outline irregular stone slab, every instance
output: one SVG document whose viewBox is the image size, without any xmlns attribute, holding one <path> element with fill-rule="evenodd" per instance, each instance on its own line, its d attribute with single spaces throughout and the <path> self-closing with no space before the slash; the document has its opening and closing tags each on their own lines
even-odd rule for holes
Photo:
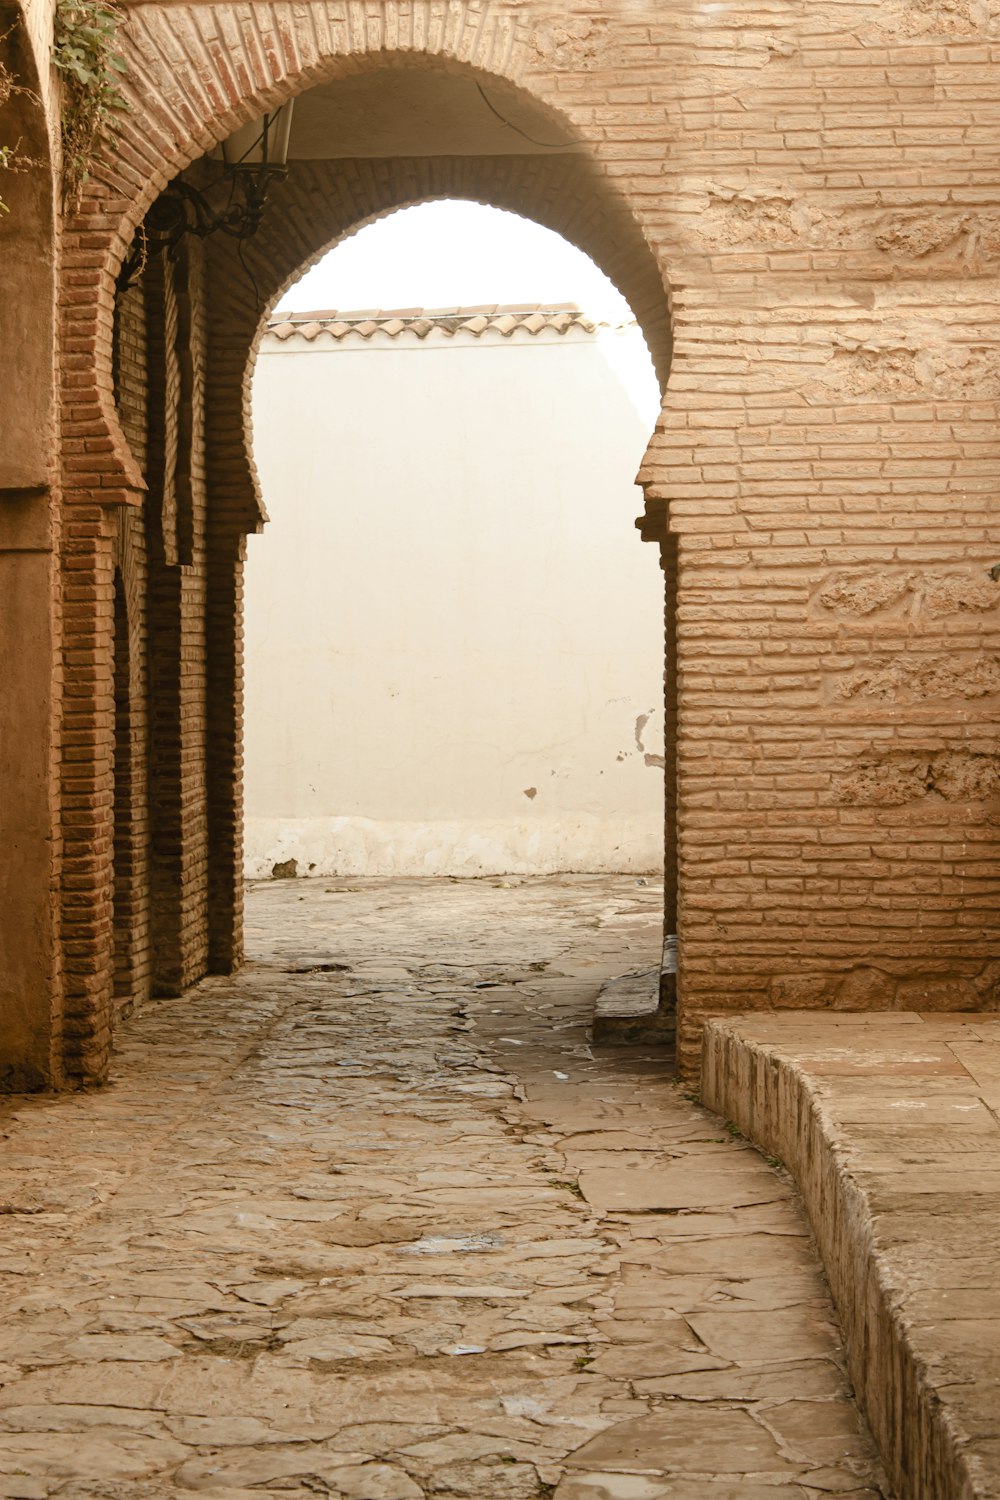
<svg viewBox="0 0 1000 1500">
<path fill-rule="evenodd" d="M 337 1492 L 348 1500 L 422 1500 L 425 1493 L 403 1470 L 389 1465 L 374 1462 L 333 1470 Z"/>
<path fill-rule="evenodd" d="M 215 1455 L 190 1459 L 178 1467 L 172 1481 L 180 1489 L 210 1492 L 221 1486 L 255 1488 L 290 1479 L 308 1480 L 325 1485 L 336 1493 L 338 1471 L 355 1470 L 369 1456 L 364 1454 L 332 1454 L 317 1447 L 304 1445 L 291 1449 L 227 1449 Z"/>
<path fill-rule="evenodd" d="M 593 1473 L 582 1475 L 569 1475 L 562 1480 L 555 1491 L 554 1500 L 775 1500 L 776 1496 L 786 1492 L 783 1487 L 766 1486 L 740 1481 L 735 1485 L 729 1480 L 716 1481 L 706 1478 L 695 1481 L 693 1487 L 679 1488 L 676 1480 L 663 1481 L 630 1474 Z M 869 1491 L 870 1500 L 880 1500 L 873 1491 Z"/>
<path fill-rule="evenodd" d="M 764 1311 L 744 1310 L 731 1306 L 719 1311 L 696 1311 L 688 1314 L 687 1321 L 708 1350 L 731 1363 L 763 1362 L 771 1359 L 785 1362 L 808 1358 L 815 1351 L 817 1326 L 834 1339 L 839 1332 L 826 1307 L 817 1312 L 807 1308 L 777 1309 Z"/>
<path fill-rule="evenodd" d="M 96 1334 L 80 1337 L 66 1346 L 66 1354 L 69 1359 L 87 1361 L 133 1361 L 146 1363 L 180 1358 L 181 1350 L 161 1338 L 145 1336 L 120 1336 Z"/>
<path fill-rule="evenodd" d="M 107 1406 L 63 1405 L 48 1404 L 40 1405 L 10 1406 L 0 1412 L 0 1432 L 79 1432 L 92 1427 L 108 1428 L 119 1427 L 153 1431 L 159 1426 L 161 1414 L 152 1410 Z M 166 1423 L 166 1430 L 171 1432 L 170 1425 Z"/>
<path fill-rule="evenodd" d="M 747 1165 L 747 1170 L 706 1170 L 694 1162 L 675 1163 L 660 1169 L 634 1168 L 627 1170 L 597 1169 L 580 1173 L 580 1188 L 588 1203 L 604 1211 L 631 1213 L 677 1212 L 695 1207 L 740 1206 L 781 1199 L 783 1193 L 776 1179 L 755 1163 Z"/>
<path fill-rule="evenodd" d="M 37 1476 L 41 1471 L 55 1480 L 95 1479 L 104 1482 L 146 1478 L 176 1465 L 184 1458 L 186 1450 L 177 1442 L 140 1433 L 92 1429 L 85 1433 L 63 1434 L 4 1434 L 0 1440 L 0 1474 L 20 1476 Z"/>
<path fill-rule="evenodd" d="M 615 1425 L 574 1452 L 567 1461 L 572 1468 L 585 1467 L 632 1474 L 682 1475 L 747 1474 L 793 1477 L 803 1471 L 783 1457 L 774 1438 L 745 1411 L 713 1405 L 697 1409 L 681 1402 L 641 1418 Z"/>
<path fill-rule="evenodd" d="M 493 1301 L 523 1298 L 530 1295 L 528 1289 L 482 1284 L 434 1283 L 422 1283 L 416 1282 L 396 1290 L 394 1295 L 409 1299 L 451 1298 Z"/>
</svg>

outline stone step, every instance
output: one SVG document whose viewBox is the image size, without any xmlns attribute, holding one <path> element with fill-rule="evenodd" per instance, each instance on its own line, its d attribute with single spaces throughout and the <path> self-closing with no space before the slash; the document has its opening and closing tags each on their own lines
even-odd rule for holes
<svg viewBox="0 0 1000 1500">
<path fill-rule="evenodd" d="M 767 1154 L 783 1160 L 803 1195 L 843 1325 L 849 1369 L 900 1500 L 996 1500 L 1000 1493 L 1000 1446 L 996 1438 L 1000 1363 L 1000 1089 L 1000 1017 L 989 1013 L 822 1013 L 790 1011 L 711 1019 L 705 1029 L 702 1099 Z"/>
<path fill-rule="evenodd" d="M 592 1029 L 593 1043 L 603 1046 L 660 1045 L 672 1043 L 675 1035 L 676 1005 L 676 937 L 671 935 L 665 940 L 661 967 L 630 972 L 604 981 L 596 1001 Z"/>
</svg>

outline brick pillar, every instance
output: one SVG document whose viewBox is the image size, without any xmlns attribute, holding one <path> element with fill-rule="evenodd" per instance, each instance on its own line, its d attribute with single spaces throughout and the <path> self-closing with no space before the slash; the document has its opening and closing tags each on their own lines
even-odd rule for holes
<svg viewBox="0 0 1000 1500">
<path fill-rule="evenodd" d="M 114 692 L 115 714 L 114 790 L 114 1004 L 116 1017 L 127 1014 L 143 995 L 147 936 L 146 865 L 143 839 L 145 820 L 143 801 L 144 782 L 137 731 L 140 705 L 136 687 L 136 672 L 132 648 L 133 631 L 129 617 L 126 589 L 121 574 L 116 570 L 114 604 Z"/>
<path fill-rule="evenodd" d="M 664 576 L 664 785 L 665 808 L 664 831 L 664 937 L 676 936 L 678 928 L 677 736 L 678 732 L 677 690 L 677 649 L 678 559 L 677 538 L 668 532 L 660 542 L 661 564 Z"/>
<path fill-rule="evenodd" d="M 231 973 L 243 960 L 243 649 L 243 572 L 245 556 L 245 535 L 222 527 L 210 537 L 207 598 L 209 893 L 209 970 L 216 973 Z"/>
<path fill-rule="evenodd" d="M 184 248 L 173 260 L 160 257 L 146 274 L 149 339 L 149 466 L 145 540 L 148 569 L 150 862 L 152 990 L 157 995 L 176 995 L 206 973 L 208 940 L 207 892 L 208 866 L 207 832 L 204 502 L 203 464 L 199 261 Z"/>
<path fill-rule="evenodd" d="M 63 548 L 63 630 L 65 675 L 62 748 L 63 874 L 64 1054 L 66 1076 L 80 1083 L 97 1081 L 106 1075 L 112 1032 L 113 928 L 113 824 L 114 706 L 113 551 L 104 508 L 79 501 L 68 510 Z"/>
<path fill-rule="evenodd" d="M 181 790 L 180 600 L 179 575 L 154 559 L 151 549 L 149 608 L 149 676 L 150 890 L 152 992 L 156 995 L 177 995 L 183 988 L 182 935 L 184 823 Z"/>
</svg>

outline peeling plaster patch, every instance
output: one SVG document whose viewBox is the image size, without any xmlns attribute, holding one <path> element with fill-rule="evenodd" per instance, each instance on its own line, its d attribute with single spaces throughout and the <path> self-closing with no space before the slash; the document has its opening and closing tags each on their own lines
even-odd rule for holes
<svg viewBox="0 0 1000 1500">
<path fill-rule="evenodd" d="M 918 210 L 888 212 L 873 220 L 870 209 L 844 211 L 836 216 L 813 213 L 812 243 L 830 249 L 854 250 L 882 255 L 894 263 L 904 264 L 919 275 L 922 262 L 936 268 L 944 262 L 967 268 L 974 266 L 992 267 L 1000 241 L 1000 218 L 995 213 L 971 212 L 942 206 L 931 211 L 924 207 Z M 874 307 L 873 297 L 866 305 Z"/>
<path fill-rule="evenodd" d="M 638 716 L 635 722 L 634 733 L 635 743 L 638 750 L 643 756 L 645 767 L 651 767 L 664 768 L 665 764 L 664 756 L 646 752 L 643 737 L 647 726 L 656 709 L 651 709 L 645 713 Z M 624 753 L 620 753 L 618 759 L 622 761 L 625 757 Z"/>
<path fill-rule="evenodd" d="M 916 347 L 906 339 L 851 338 L 834 334 L 835 349 L 821 380 L 828 392 L 832 388 L 846 397 L 876 395 L 887 397 L 927 393 L 936 399 L 979 400 L 1000 395 L 1000 350 L 993 344 Z"/>
<path fill-rule="evenodd" d="M 908 258 L 921 258 L 952 244 L 965 234 L 969 222 L 967 215 L 942 217 L 922 211 L 918 213 L 894 215 L 883 220 L 874 237 L 875 246 L 884 253 Z"/>
<path fill-rule="evenodd" d="M 1000 35 L 1000 0 L 888 0 L 859 34 L 881 39 L 928 37 L 990 37 Z"/>
<path fill-rule="evenodd" d="M 823 1007 L 843 1011 L 980 1009 L 996 1010 L 1000 1001 L 1000 963 L 986 963 L 978 972 L 961 975 L 950 972 L 926 972 L 903 968 L 894 973 L 873 965 L 860 965 L 843 974 L 817 973 L 778 976 L 770 982 L 768 999 L 777 1008 Z"/>
<path fill-rule="evenodd" d="M 996 608 L 1000 602 L 1000 581 L 990 579 L 980 580 L 961 575 L 931 574 L 922 579 L 923 603 L 932 614 L 942 614 L 969 610 L 978 612 Z"/>
<path fill-rule="evenodd" d="M 533 786 L 523 790 L 523 795 L 530 800 L 534 800 L 537 795 L 537 788 Z"/>
<path fill-rule="evenodd" d="M 850 805 L 900 806 L 933 793 L 949 801 L 980 801 L 1000 794 L 1000 754 L 963 751 L 917 752 L 897 751 L 880 758 L 861 762 L 851 771 L 834 778 L 835 793 L 841 802 Z"/>
<path fill-rule="evenodd" d="M 595 67 L 608 45 L 608 25 L 606 21 L 580 17 L 565 17 L 537 28 L 533 38 L 534 50 L 540 60 L 561 69 L 587 69 Z"/>
<path fill-rule="evenodd" d="M 866 573 L 838 575 L 827 584 L 818 595 L 818 602 L 826 609 L 841 609 L 854 614 L 865 615 L 897 603 L 911 589 L 911 575 L 896 575 L 871 572 Z"/>
<path fill-rule="evenodd" d="M 290 859 L 274 863 L 271 872 L 272 879 L 292 879 L 297 878 L 298 872 L 297 861 L 294 857 Z M 311 868 L 315 868 L 314 864 Z"/>
<path fill-rule="evenodd" d="M 918 367 L 918 351 L 903 344 L 866 344 L 841 337 L 840 347 L 835 348 L 824 382 L 848 395 L 868 395 L 874 393 L 886 396 L 915 394 L 924 386 Z"/>
<path fill-rule="evenodd" d="M 991 344 L 987 345 L 943 348 L 934 351 L 922 362 L 919 371 L 923 383 L 936 391 L 939 398 L 980 399 L 1000 395 L 1000 350 Z"/>
<path fill-rule="evenodd" d="M 752 185 L 739 188 L 707 183 L 707 207 L 698 224 L 698 232 L 705 240 L 721 244 L 736 245 L 761 242 L 774 243 L 793 243 L 808 235 L 813 225 L 812 215 L 797 201 L 795 194 L 781 186 Z"/>
<path fill-rule="evenodd" d="M 977 698 L 1000 692 L 1000 656 L 980 656 L 966 665 L 956 665 L 952 659 L 940 656 L 917 659 L 907 658 L 877 662 L 871 668 L 857 672 L 837 682 L 834 693 L 841 699 L 870 698 L 885 701 L 894 701 L 900 698 L 923 699 L 934 697 Z"/>
<path fill-rule="evenodd" d="M 1000 605 L 1000 582 L 970 571 L 956 572 L 903 572 L 881 569 L 835 575 L 822 585 L 815 597 L 818 604 L 825 609 L 862 616 L 893 608 L 909 596 L 912 613 L 926 612 L 933 615 L 988 611 Z"/>
</svg>

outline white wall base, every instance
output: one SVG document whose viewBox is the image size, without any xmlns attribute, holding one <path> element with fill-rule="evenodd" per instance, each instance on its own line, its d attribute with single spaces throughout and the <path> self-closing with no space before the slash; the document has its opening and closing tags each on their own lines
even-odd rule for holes
<svg viewBox="0 0 1000 1500">
<path fill-rule="evenodd" d="M 245 833 L 245 872 L 248 878 L 270 878 L 274 865 L 295 858 L 300 876 L 473 876 L 497 874 L 544 874 L 568 871 L 603 873 L 657 873 L 662 865 L 662 831 L 653 823 L 592 818 L 522 821 L 483 821 L 387 822 L 355 817 L 294 819 L 248 818 Z"/>
</svg>

